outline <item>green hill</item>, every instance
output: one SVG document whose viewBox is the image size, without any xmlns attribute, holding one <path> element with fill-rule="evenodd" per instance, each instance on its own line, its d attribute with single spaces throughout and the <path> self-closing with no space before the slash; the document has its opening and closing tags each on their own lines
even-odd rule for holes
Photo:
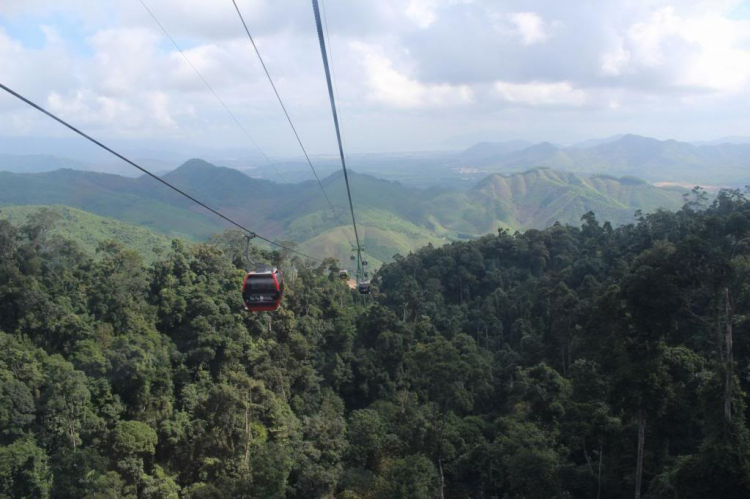
<svg viewBox="0 0 750 499">
<path fill-rule="evenodd" d="M 64 169 L 46 173 L 30 174 L 17 174 L 0 172 L 0 206 L 33 204 L 38 205 L 66 205 L 136 225 L 141 225 L 171 236 L 194 238 L 205 238 L 220 229 L 213 218 L 197 210 L 188 201 L 160 185 L 153 186 L 153 180 L 128 178 L 115 175 Z"/>
<path fill-rule="evenodd" d="M 108 240 L 114 240 L 120 242 L 124 246 L 137 252 L 149 263 L 157 258 L 158 254 L 169 250 L 171 243 L 170 238 L 143 227 L 139 227 L 66 206 L 57 205 L 49 207 L 34 205 L 3 207 L 0 211 L 0 220 L 10 220 L 13 225 L 18 226 L 25 224 L 29 216 L 38 213 L 41 209 L 48 208 L 59 214 L 60 219 L 55 222 L 52 234 L 62 235 L 66 238 L 77 242 L 86 253 L 93 255 L 100 242 Z"/>
<path fill-rule="evenodd" d="M 478 209 L 484 209 L 484 215 L 475 217 L 486 222 L 493 218 L 511 228 L 516 229 L 534 228 L 539 229 L 545 228 L 556 222 L 573 225 L 578 224 L 582 215 L 593 210 L 598 216 L 618 226 L 632 220 L 634 211 L 639 209 L 648 212 L 661 208 L 676 209 L 681 206 L 683 189 L 658 188 L 639 179 L 610 177 L 601 175 L 586 177 L 567 172 L 543 168 L 536 168 L 520 174 L 494 175 L 486 178 L 466 195 L 474 199 L 473 205 Z"/>
<path fill-rule="evenodd" d="M 682 203 L 680 190 L 657 187 L 632 177 L 618 178 L 600 175 L 591 177 L 538 167 L 526 172 L 488 176 L 468 191 L 456 189 L 416 189 L 394 182 L 354 173 L 350 177 L 362 239 L 373 262 L 390 261 L 395 253 L 405 254 L 429 243 L 438 246 L 450 241 L 473 238 L 504 228 L 515 230 L 546 227 L 556 222 L 577 225 L 584 212 L 595 211 L 601 219 L 617 225 L 630 221 L 635 210 L 652 211 L 658 208 L 677 209 Z M 326 177 L 322 182 L 339 217 L 332 214 L 316 183 L 282 184 L 251 178 L 236 170 L 215 166 L 200 160 L 191 160 L 163 178 L 240 223 L 268 237 L 297 242 L 306 251 L 348 260 L 353 239 L 343 176 L 340 172 Z M 151 229 L 162 234 L 201 240 L 230 226 L 149 177 L 127 178 L 114 175 L 67 170 L 34 174 L 0 173 L 0 205 L 62 204 Z"/>
</svg>

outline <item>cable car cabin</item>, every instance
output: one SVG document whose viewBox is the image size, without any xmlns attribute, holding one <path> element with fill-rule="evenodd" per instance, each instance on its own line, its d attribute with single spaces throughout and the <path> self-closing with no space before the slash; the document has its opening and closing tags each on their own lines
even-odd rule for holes
<svg viewBox="0 0 750 499">
<path fill-rule="evenodd" d="M 342 270 L 339 271 L 339 278 L 342 280 L 348 280 L 349 276 L 347 271 L 342 269 Z"/>
<path fill-rule="evenodd" d="M 361 281 L 358 286 L 358 290 L 360 294 L 370 294 L 370 288 L 371 290 L 370 282 L 368 281 Z"/>
<path fill-rule="evenodd" d="M 282 277 L 278 269 L 274 267 L 273 269 L 266 268 L 248 272 L 243 282 L 242 295 L 243 299 L 248 310 L 252 312 L 267 311 L 274 311 L 279 308 L 284 288 Z"/>
</svg>

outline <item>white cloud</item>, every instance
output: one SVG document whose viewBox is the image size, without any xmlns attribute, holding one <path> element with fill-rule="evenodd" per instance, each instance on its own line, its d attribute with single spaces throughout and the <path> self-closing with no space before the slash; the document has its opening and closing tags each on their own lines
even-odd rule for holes
<svg viewBox="0 0 750 499">
<path fill-rule="evenodd" d="M 443 107 L 470 104 L 473 100 L 473 94 L 471 89 L 466 85 L 432 84 L 423 83 L 395 69 L 391 60 L 385 56 L 380 48 L 362 44 L 355 44 L 355 48 L 362 54 L 364 68 L 368 78 L 367 82 L 372 100 L 397 108 L 420 108 Z"/>
<path fill-rule="evenodd" d="M 123 99 L 116 98 L 99 95 L 89 90 L 79 90 L 65 96 L 53 91 L 47 96 L 47 105 L 52 112 L 58 114 L 67 119 L 74 119 L 76 123 L 111 125 L 115 123 L 124 130 L 130 130 L 140 127 L 143 122 L 142 116 L 138 113 Z"/>
<path fill-rule="evenodd" d="M 700 48 L 683 77 L 687 85 L 704 86 L 718 90 L 737 92 L 743 90 L 750 82 L 750 21 L 731 21 L 717 15 L 712 15 L 697 19 L 688 19 L 683 22 L 682 35 L 689 43 L 697 44 Z"/>
<path fill-rule="evenodd" d="M 549 30 L 551 29 L 541 16 L 534 12 L 513 12 L 511 13 L 493 13 L 492 16 L 494 27 L 496 31 L 506 36 L 517 38 L 523 45 L 528 46 L 546 41 L 550 35 Z"/>
<path fill-rule="evenodd" d="M 154 92 L 149 95 L 148 98 L 151 108 L 151 114 L 158 123 L 161 128 L 166 129 L 166 128 L 173 129 L 178 127 L 170 112 L 170 98 L 165 92 Z"/>
<path fill-rule="evenodd" d="M 495 91 L 505 100 L 512 103 L 529 105 L 531 106 L 554 105 L 579 106 L 586 102 L 586 93 L 582 90 L 574 88 L 569 82 L 561 82 L 547 83 L 541 82 L 519 83 L 512 83 L 499 81 L 494 84 Z"/>
<path fill-rule="evenodd" d="M 750 21 L 731 20 L 715 12 L 697 11 L 691 16 L 680 16 L 674 7 L 666 7 L 649 14 L 646 20 L 636 22 L 626 29 L 619 46 L 602 56 L 602 70 L 606 75 L 637 74 L 643 71 L 657 71 L 667 86 L 693 87 L 725 92 L 737 92 L 743 90 L 750 82 Z"/>
<path fill-rule="evenodd" d="M 567 126 L 546 125 L 562 134 L 598 135 L 601 121 L 608 121 L 614 133 L 662 128 L 712 127 L 709 134 L 735 135 L 750 127 L 750 23 L 728 15 L 738 0 L 615 0 L 589 3 L 515 0 L 339 0 L 326 5 L 341 108 L 348 139 L 362 150 L 385 147 L 415 148 L 444 134 L 469 134 L 474 127 L 497 127 L 497 110 L 513 118 L 514 126 L 556 140 L 555 132 L 543 132 L 539 121 L 548 113 L 565 113 Z M 240 143 L 246 139 L 136 0 L 93 2 L 86 0 L 0 0 L 0 55 L 3 82 L 102 136 L 193 137 L 202 142 Z M 206 0 L 144 0 L 259 144 L 278 154 L 296 154 L 296 145 L 230 2 L 213 3 Z M 310 4 L 293 0 L 237 0 L 308 149 L 326 152 L 336 148 Z M 54 134 L 55 126 L 6 96 L 0 95 L 0 132 Z M 400 127 L 395 134 L 392 123 L 399 120 Z"/>
<path fill-rule="evenodd" d="M 436 8 L 437 4 L 436 0 L 410 0 L 407 8 L 405 12 L 406 16 L 410 19 L 420 28 L 425 29 L 431 26 L 437 18 Z"/>
<path fill-rule="evenodd" d="M 621 45 L 613 51 L 607 53 L 603 56 L 602 69 L 605 74 L 615 76 L 620 74 L 630 61 L 631 53 Z"/>
<path fill-rule="evenodd" d="M 141 88 L 145 84 L 151 83 L 156 75 L 154 71 L 159 66 L 156 62 L 155 46 L 159 41 L 159 37 L 154 33 L 141 28 L 133 29 L 113 29 L 100 31 L 88 39 L 89 43 L 95 52 L 94 60 L 91 67 L 94 72 L 92 80 L 104 91 L 116 95 L 126 95 L 132 93 L 133 89 Z"/>
<path fill-rule="evenodd" d="M 537 14 L 532 12 L 518 12 L 510 15 L 509 19 L 514 23 L 524 45 L 530 45 L 545 41 L 548 37 L 546 30 L 545 24 L 541 17 Z"/>
<path fill-rule="evenodd" d="M 438 20 L 438 11 L 454 5 L 463 4 L 470 4 L 475 0 L 410 0 L 404 13 L 406 17 L 421 29 L 426 29 L 432 26 Z M 386 0 L 382 2 L 386 7 L 389 2 Z M 395 0 L 396 5 L 403 0 Z"/>
</svg>

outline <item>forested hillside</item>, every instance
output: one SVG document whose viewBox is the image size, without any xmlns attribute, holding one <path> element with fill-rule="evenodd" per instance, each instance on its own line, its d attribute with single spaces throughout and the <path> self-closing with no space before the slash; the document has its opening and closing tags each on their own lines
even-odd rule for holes
<svg viewBox="0 0 750 499">
<path fill-rule="evenodd" d="M 156 233 L 146 228 L 123 223 L 113 219 L 102 217 L 77 209 L 60 205 L 46 207 L 33 205 L 0 207 L 0 219 L 8 220 L 13 225 L 19 227 L 24 225 L 28 222 L 30 215 L 40 221 L 45 219 L 51 227 L 51 235 L 64 235 L 67 239 L 74 240 L 83 251 L 92 256 L 96 255 L 96 251 L 100 243 L 110 240 L 116 240 L 127 249 L 136 251 L 145 262 L 150 263 L 164 253 L 170 249 L 170 239 L 164 235 Z"/>
<path fill-rule="evenodd" d="M 724 191 L 710 207 L 699 190 L 681 211 L 639 215 L 635 223 L 615 228 L 586 213 L 579 228 L 560 225 L 513 234 L 505 231 L 475 241 L 422 249 L 385 266 L 377 273 L 372 301 L 364 303 L 338 280 L 335 262 L 307 263 L 273 252 L 262 256 L 281 265 L 287 285 L 283 308 L 276 313 L 246 314 L 240 298 L 242 239 L 230 231 L 208 243 L 189 246 L 175 240 L 169 252 L 147 267 L 137 253 L 110 242 L 101 245 L 96 261 L 79 250 L 76 243 L 53 234 L 50 219 L 31 216 L 20 229 L 0 220 L 0 497 L 197 498 L 337 497 L 344 498 L 618 498 L 633 497 L 638 480 L 646 498 L 747 497 L 750 493 L 750 435 L 746 418 L 750 341 L 750 203 L 740 191 Z"/>
<path fill-rule="evenodd" d="M 601 176 L 590 177 L 546 168 L 537 168 L 519 173 L 488 176 L 470 190 L 437 188 L 419 189 L 365 175 L 352 174 L 352 187 L 365 246 L 374 263 L 391 260 L 395 253 L 406 254 L 430 243 L 438 245 L 495 232 L 499 227 L 513 230 L 542 229 L 555 222 L 576 224 L 584 212 L 595 211 L 602 220 L 617 225 L 631 221 L 634 210 L 677 209 L 681 204 L 683 189 L 659 188 L 638 179 Z M 215 166 L 200 160 L 191 160 L 164 176 L 166 180 L 254 230 L 272 237 L 295 242 L 305 251 L 347 260 L 351 252 L 352 231 L 339 225 L 347 220 L 348 203 L 342 173 L 337 173 L 323 179 L 322 183 L 339 215 L 335 217 L 316 183 L 283 184 L 252 178 L 234 169 Z M 226 227 L 187 200 L 148 177 L 128 178 L 107 174 L 69 170 L 38 174 L 15 174 L 0 172 L 0 205 L 62 204 L 151 229 L 172 236 L 204 239 Z"/>
</svg>

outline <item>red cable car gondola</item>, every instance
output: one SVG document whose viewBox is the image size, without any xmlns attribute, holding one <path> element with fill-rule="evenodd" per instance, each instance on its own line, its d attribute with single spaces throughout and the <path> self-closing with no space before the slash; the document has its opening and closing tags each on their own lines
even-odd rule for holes
<svg viewBox="0 0 750 499">
<path fill-rule="evenodd" d="M 279 308 L 284 288 L 283 279 L 278 269 L 274 268 L 261 268 L 247 273 L 243 282 L 242 295 L 244 301 L 247 309 L 252 312 L 269 311 L 274 311 Z"/>
</svg>

